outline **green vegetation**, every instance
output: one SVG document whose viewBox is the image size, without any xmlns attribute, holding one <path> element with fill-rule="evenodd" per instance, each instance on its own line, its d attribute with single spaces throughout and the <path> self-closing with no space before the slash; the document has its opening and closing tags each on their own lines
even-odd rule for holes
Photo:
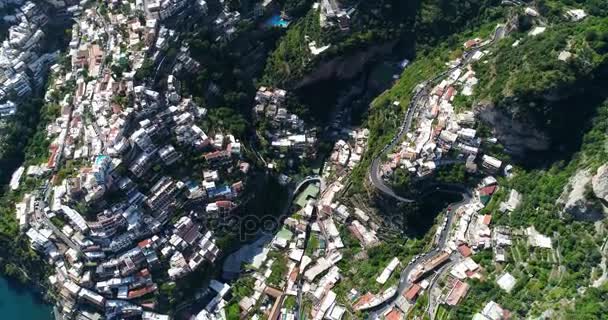
<svg viewBox="0 0 608 320">
<path fill-rule="evenodd" d="M 79 168 L 85 163 L 81 160 L 67 160 L 63 166 L 61 168 L 56 174 L 56 181 L 58 181 L 58 183 L 62 182 L 64 179 L 76 177 L 78 173 Z"/>
<path fill-rule="evenodd" d="M 275 260 L 271 267 L 272 274 L 268 277 L 267 282 L 270 286 L 280 287 L 284 280 L 287 272 L 287 268 L 288 258 L 283 254 L 275 251 L 269 253 L 268 257 Z"/>
<path fill-rule="evenodd" d="M 453 184 L 467 184 L 469 177 L 466 172 L 466 168 L 464 164 L 457 164 L 453 165 L 441 167 L 436 170 L 435 178 L 438 182 L 442 183 Z"/>
<path fill-rule="evenodd" d="M 296 304 L 297 304 L 296 297 L 291 295 L 286 297 L 284 301 L 283 306 L 289 310 L 295 310 Z"/>
<path fill-rule="evenodd" d="M 429 301 L 429 296 L 428 294 L 424 294 L 417 298 L 417 299 L 412 309 L 408 312 L 407 319 L 430 319 L 428 318 L 428 314 L 426 311 Z"/>
<path fill-rule="evenodd" d="M 59 115 L 58 95 L 54 95 L 55 102 L 43 104 L 41 99 L 33 99 L 20 105 L 15 117 L 1 122 L 0 137 L 0 181 L 6 183 L 15 169 L 25 160 L 24 165 L 39 164 L 48 160 L 48 149 L 50 141 L 46 137 L 46 125 Z M 15 204 L 21 201 L 24 193 L 34 191 L 40 184 L 40 180 L 23 176 L 19 190 L 10 193 L 5 186 L 0 192 L 0 272 L 14 278 L 22 283 L 29 282 L 44 284 L 50 268 L 48 264 L 44 263 L 39 255 L 30 248 L 29 240 L 24 234 L 20 233 L 15 216 Z M 61 225 L 60 221 L 54 221 Z M 21 272 L 13 272 L 18 269 Z"/>
<path fill-rule="evenodd" d="M 312 55 L 308 46 L 309 41 L 316 41 L 318 46 L 324 45 L 321 41 L 321 28 L 319 22 L 319 13 L 315 10 L 310 10 L 307 15 L 295 24 L 291 26 L 284 37 L 282 37 L 277 47 L 267 61 L 263 83 L 273 86 L 281 86 L 293 79 L 298 79 L 304 76 L 310 66 L 309 61 Z"/>
<path fill-rule="evenodd" d="M 348 293 L 351 289 L 355 289 L 362 294 L 369 292 L 378 293 L 397 283 L 400 275 L 401 268 L 407 264 L 412 257 L 417 254 L 424 251 L 426 246 L 431 242 L 432 233 L 430 231 L 424 238 L 418 239 L 406 239 L 397 236 L 389 239 L 385 239 L 378 245 L 364 251 L 358 241 L 350 232 L 347 228 L 342 227 L 340 231 L 340 235 L 345 245 L 343 252 L 343 259 L 337 264 L 344 276 L 334 289 L 339 299 L 348 306 L 353 302 L 347 300 Z M 375 280 L 394 257 L 398 257 L 402 265 L 395 271 L 384 285 L 379 284 Z"/>
<path fill-rule="evenodd" d="M 35 133 L 37 123 L 39 118 L 46 118 L 46 114 L 38 115 L 38 113 L 43 104 L 41 100 L 34 100 L 28 103 L 20 104 L 16 114 L 12 117 L 0 121 L 0 180 L 3 184 L 8 182 L 9 177 L 23 159 L 23 152 L 27 147 L 32 149 L 38 155 L 42 154 L 38 147 L 44 147 L 43 136 L 35 136 L 32 144 L 28 145 L 28 141 L 27 137 L 31 137 Z M 52 118 L 55 108 L 46 108 L 48 111 L 48 118 Z M 48 142 L 47 144 L 44 152 L 48 151 Z"/>
<path fill-rule="evenodd" d="M 463 304 L 454 309 L 453 319 L 458 319 L 469 316 L 480 309 L 488 300 L 493 300 L 510 310 L 518 317 L 536 316 L 548 309 L 553 309 L 566 319 L 576 314 L 576 318 L 585 319 L 592 319 L 604 309 L 597 301 L 608 294 L 606 285 L 599 288 L 586 288 L 585 293 L 581 293 L 580 288 L 590 286 L 592 268 L 597 267 L 601 260 L 599 248 L 604 243 L 604 235 L 598 232 L 592 223 L 576 221 L 568 217 L 560 217 L 561 208 L 556 202 L 570 178 L 580 168 L 596 168 L 601 164 L 608 162 L 608 152 L 605 147 L 608 142 L 608 101 L 599 107 L 591 130 L 584 136 L 581 151 L 574 155 L 570 163 L 558 162 L 546 170 L 518 171 L 512 180 L 501 179 L 500 183 L 503 188 L 496 194 L 485 210 L 492 212 L 511 187 L 517 190 L 524 196 L 521 205 L 509 215 L 494 214 L 493 223 L 521 229 L 532 225 L 540 232 L 552 237 L 555 251 L 528 248 L 525 238 L 515 238 L 509 257 L 510 272 L 519 280 L 512 293 L 508 295 L 502 293 L 494 282 L 496 273 L 485 281 L 473 281 L 469 295 Z M 490 265 L 489 257 L 479 256 L 482 265 Z M 565 305 L 563 301 L 572 301 Z"/>
<path fill-rule="evenodd" d="M 502 11 L 498 0 L 466 0 L 460 1 L 426 0 L 407 1 L 393 0 L 381 0 L 377 1 L 359 1 L 349 23 L 349 31 L 344 31 L 335 26 L 321 30 L 319 23 L 319 12 L 311 8 L 305 17 L 290 27 L 286 35 L 281 39 L 275 51 L 268 60 L 263 82 L 274 85 L 289 85 L 297 81 L 308 71 L 323 62 L 339 56 L 346 56 L 376 45 L 388 44 L 410 49 L 416 46 L 418 53 L 429 52 L 441 41 L 445 41 L 452 47 L 455 43 L 451 35 L 490 20 L 496 19 Z M 316 41 L 318 46 L 331 44 L 330 48 L 318 57 L 314 57 L 310 52 L 306 38 L 310 41 Z"/>
<path fill-rule="evenodd" d="M 312 256 L 315 251 L 319 248 L 319 239 L 317 234 L 316 233 L 312 233 L 309 239 L 309 241 L 306 247 L 305 254 L 308 256 Z"/>
<path fill-rule="evenodd" d="M 363 184 L 366 180 L 367 171 L 370 166 L 373 159 L 385 145 L 389 143 L 401 124 L 402 116 L 406 110 L 417 85 L 439 72 L 444 68 L 444 64 L 449 53 L 448 49 L 444 48 L 440 48 L 431 54 L 416 60 L 403 72 L 400 79 L 395 86 L 378 97 L 373 101 L 366 120 L 363 126 L 369 128 L 370 132 L 368 143 L 368 149 L 363 156 L 360 164 L 354 168 L 350 178 L 352 185 L 349 192 L 354 193 L 360 193 L 363 189 Z M 399 106 L 392 105 L 394 101 L 399 101 Z"/>
<path fill-rule="evenodd" d="M 449 319 L 449 318 L 451 314 L 451 310 L 447 309 L 445 305 L 440 305 L 437 309 L 435 316 L 435 319 L 440 320 L 444 320 Z"/>
<path fill-rule="evenodd" d="M 226 315 L 228 319 L 234 319 L 232 320 L 240 319 L 240 308 L 238 303 L 242 298 L 250 296 L 253 294 L 253 288 L 255 283 L 255 279 L 250 276 L 243 276 L 238 278 L 235 282 L 231 284 L 232 296 L 226 308 Z"/>
<path fill-rule="evenodd" d="M 608 59 L 608 19 L 595 17 L 589 17 L 580 23 L 559 23 L 548 26 L 545 32 L 536 36 L 530 36 L 523 32 L 515 34 L 500 42 L 488 62 L 478 63 L 474 66 L 481 83 L 476 87 L 475 100 L 489 102 L 506 111 L 516 119 L 534 124 L 540 129 L 548 132 L 553 139 L 563 145 L 576 146 L 577 140 L 585 131 L 584 123 L 595 113 L 595 107 L 607 97 L 606 91 L 602 89 L 608 81 L 605 70 Z M 565 51 L 570 52 L 573 56 L 566 61 L 559 60 L 558 56 Z M 572 111 L 572 105 L 577 105 L 576 111 Z M 513 46 L 517 38 L 520 45 Z"/>
</svg>

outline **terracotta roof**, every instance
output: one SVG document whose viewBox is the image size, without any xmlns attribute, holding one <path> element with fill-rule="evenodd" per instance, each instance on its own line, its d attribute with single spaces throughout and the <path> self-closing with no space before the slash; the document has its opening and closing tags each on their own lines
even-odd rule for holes
<svg viewBox="0 0 608 320">
<path fill-rule="evenodd" d="M 223 200 L 221 201 L 216 201 L 215 204 L 219 207 L 226 209 L 229 209 L 235 206 L 234 202 Z"/>
<path fill-rule="evenodd" d="M 138 247 L 143 248 L 148 246 L 152 241 L 150 239 L 147 239 L 143 240 L 138 243 Z"/>
<path fill-rule="evenodd" d="M 450 86 L 447 91 L 446 94 L 446 99 L 449 100 L 451 99 L 454 94 L 455 89 L 453 88 L 455 87 Z"/>
<path fill-rule="evenodd" d="M 497 185 L 492 185 L 490 186 L 489 186 L 479 189 L 479 194 L 483 196 L 487 195 L 491 195 L 496 191 Z"/>
<path fill-rule="evenodd" d="M 465 244 L 460 244 L 462 245 L 458 246 L 458 250 L 463 257 L 469 257 L 472 253 L 471 249 Z"/>
<path fill-rule="evenodd" d="M 446 300 L 446 304 L 453 306 L 458 304 L 466 294 L 468 292 L 469 286 L 467 283 L 461 281 L 457 281 L 454 286 L 452 290 L 449 294 Z"/>
<path fill-rule="evenodd" d="M 267 286 L 264 291 L 265 293 L 266 294 L 275 298 L 281 297 L 280 296 L 284 293 L 280 290 L 269 286 Z"/>
<path fill-rule="evenodd" d="M 331 215 L 333 210 L 332 209 L 331 207 L 327 205 L 324 205 L 322 206 L 320 211 L 325 214 L 327 215 Z"/>
<path fill-rule="evenodd" d="M 417 284 L 412 284 L 408 290 L 404 293 L 404 297 L 408 300 L 412 301 L 416 298 L 419 293 L 421 289 L 421 286 Z"/>
<path fill-rule="evenodd" d="M 370 302 L 371 300 L 375 298 L 375 295 L 369 292 L 362 296 L 361 296 L 353 306 L 355 309 L 359 306 L 364 305 Z"/>
<path fill-rule="evenodd" d="M 480 42 L 476 39 L 472 39 L 465 42 L 465 48 L 471 48 L 477 45 Z"/>
<path fill-rule="evenodd" d="M 388 320 L 401 320 L 402 318 L 402 314 L 398 309 L 394 308 L 385 316 L 385 319 Z"/>
<path fill-rule="evenodd" d="M 491 221 L 492 217 L 492 215 L 487 214 L 485 215 L 484 215 L 482 223 L 486 225 L 489 225 Z"/>
<path fill-rule="evenodd" d="M 153 285 L 139 289 L 135 290 L 129 291 L 128 296 L 129 299 L 137 298 L 145 295 L 152 292 L 156 291 L 157 287 L 156 284 L 153 284 Z"/>
<path fill-rule="evenodd" d="M 295 282 L 299 273 L 299 269 L 298 267 L 294 267 L 292 271 L 289 276 L 289 280 Z"/>
</svg>

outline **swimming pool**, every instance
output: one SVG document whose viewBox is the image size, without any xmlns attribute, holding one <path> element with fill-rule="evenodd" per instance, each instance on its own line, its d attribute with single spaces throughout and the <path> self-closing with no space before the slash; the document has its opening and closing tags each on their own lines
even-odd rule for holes
<svg viewBox="0 0 608 320">
<path fill-rule="evenodd" d="M 290 23 L 290 21 L 283 19 L 280 14 L 276 14 L 268 19 L 265 23 L 266 26 L 274 27 L 278 27 L 287 28 Z"/>
</svg>

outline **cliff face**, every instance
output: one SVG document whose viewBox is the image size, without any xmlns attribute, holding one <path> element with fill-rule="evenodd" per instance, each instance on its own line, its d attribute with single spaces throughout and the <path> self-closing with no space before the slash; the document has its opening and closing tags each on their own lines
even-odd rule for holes
<svg viewBox="0 0 608 320">
<path fill-rule="evenodd" d="M 592 185 L 593 191 L 596 197 L 603 202 L 604 205 L 608 204 L 608 164 L 604 164 L 598 169 L 596 174 L 592 180 Z"/>
<path fill-rule="evenodd" d="M 331 79 L 338 80 L 348 80 L 352 79 L 362 72 L 367 64 L 375 58 L 381 55 L 386 54 L 391 52 L 396 43 L 397 42 L 391 42 L 380 45 L 370 47 L 356 52 L 352 54 L 334 58 L 319 65 L 311 72 L 310 72 L 298 82 L 294 86 L 296 89 L 311 85 L 317 82 Z"/>
<path fill-rule="evenodd" d="M 576 172 L 564 189 L 558 203 L 563 205 L 563 212 L 571 215 L 574 219 L 588 221 L 597 221 L 603 219 L 605 213 L 607 209 L 605 205 L 608 194 L 608 164 L 603 164 L 594 175 L 589 169 L 581 169 Z"/>
<path fill-rule="evenodd" d="M 476 110 L 479 118 L 493 129 L 493 133 L 505 147 L 507 151 L 516 156 L 524 156 L 527 151 L 545 151 L 549 149 L 551 142 L 549 135 L 536 127 L 530 122 L 516 118 L 506 110 L 496 108 L 492 105 L 483 105 Z"/>
</svg>

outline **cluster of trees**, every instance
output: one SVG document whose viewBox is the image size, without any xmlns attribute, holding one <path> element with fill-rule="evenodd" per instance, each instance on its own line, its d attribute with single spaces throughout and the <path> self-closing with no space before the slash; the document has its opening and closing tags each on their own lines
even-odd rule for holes
<svg viewBox="0 0 608 320">
<path fill-rule="evenodd" d="M 341 55 L 347 55 L 359 50 L 368 48 L 373 45 L 390 42 L 398 42 L 405 48 L 427 51 L 443 40 L 455 41 L 451 35 L 489 20 L 496 19 L 502 11 L 499 0 L 467 0 L 463 1 L 429 0 L 406 1 L 392 0 L 383 0 L 379 1 L 356 1 L 356 10 L 352 13 L 349 30 L 345 32 L 336 26 L 322 30 L 319 24 L 319 11 L 311 8 L 305 17 L 290 27 L 286 35 L 282 38 L 275 51 L 268 60 L 264 80 L 271 84 L 293 83 L 313 68 L 316 63 Z M 315 40 L 319 44 L 333 44 L 321 58 L 312 57 L 305 36 L 311 41 Z M 343 4 L 346 8 L 352 2 Z"/>
<path fill-rule="evenodd" d="M 321 46 L 321 29 L 319 21 L 319 15 L 317 11 L 311 9 L 306 16 L 296 23 L 291 25 L 286 33 L 279 42 L 276 48 L 269 57 L 267 61 L 262 81 L 268 85 L 277 86 L 283 86 L 303 77 L 310 67 L 311 53 L 308 45 L 309 41 L 315 41 Z"/>
<path fill-rule="evenodd" d="M 441 167 L 436 170 L 436 174 L 435 178 L 438 182 L 442 183 L 453 184 L 466 184 L 469 178 L 466 172 L 466 168 L 464 164 L 455 164 L 453 165 Z"/>
<path fill-rule="evenodd" d="M 584 9 L 589 14 L 600 17 L 606 17 L 608 14 L 608 3 L 602 0 L 540 0 L 535 2 L 537 8 L 540 14 L 552 22 L 559 22 L 563 20 L 563 15 L 566 10 L 574 8 Z"/>
<path fill-rule="evenodd" d="M 38 126 L 39 120 L 42 119 L 41 123 L 45 125 L 59 113 L 59 106 L 56 104 L 50 104 L 44 105 L 42 99 L 34 99 L 19 104 L 15 115 L 11 117 L 5 118 L 0 121 L 0 184 L 6 184 L 14 170 L 23 162 L 24 156 L 24 151 L 27 151 L 28 159 L 33 159 L 45 155 L 48 150 L 48 143 L 45 132 L 38 130 L 44 127 L 43 125 Z M 27 139 L 33 136 L 31 142 Z"/>
<path fill-rule="evenodd" d="M 519 33 L 500 43 L 492 60 L 488 63 L 479 63 L 475 65 L 480 83 L 475 92 L 475 100 L 490 101 L 516 118 L 533 124 L 539 129 L 546 132 L 557 143 L 568 146 L 574 150 L 585 130 L 585 124 L 596 111 L 596 106 L 608 96 L 604 88 L 608 82 L 605 70 L 608 62 L 608 21 L 603 18 L 589 17 L 581 23 L 559 23 L 551 26 L 543 33 L 533 37 L 523 33 Z M 558 56 L 565 51 L 572 52 L 572 57 L 565 61 L 559 60 Z M 518 37 L 520 42 L 518 46 L 511 46 Z M 575 112 L 571 106 L 577 106 Z"/>
<path fill-rule="evenodd" d="M 49 142 L 46 138 L 46 125 L 57 117 L 60 111 L 59 105 L 55 103 L 45 103 L 40 99 L 33 99 L 20 105 L 15 118 L 11 118 L 4 122 L 0 152 L 0 178 L 3 184 L 8 182 L 13 171 L 26 160 L 25 164 L 36 164 L 47 160 Z M 23 283 L 27 282 L 44 283 L 50 269 L 49 265 L 43 262 L 38 254 L 30 248 L 29 239 L 19 231 L 18 223 L 15 217 L 15 205 L 21 198 L 26 190 L 32 190 L 39 184 L 35 179 L 24 177 L 19 190 L 10 193 L 6 187 L 1 190 L 0 201 L 0 273 L 10 276 Z"/>
</svg>

